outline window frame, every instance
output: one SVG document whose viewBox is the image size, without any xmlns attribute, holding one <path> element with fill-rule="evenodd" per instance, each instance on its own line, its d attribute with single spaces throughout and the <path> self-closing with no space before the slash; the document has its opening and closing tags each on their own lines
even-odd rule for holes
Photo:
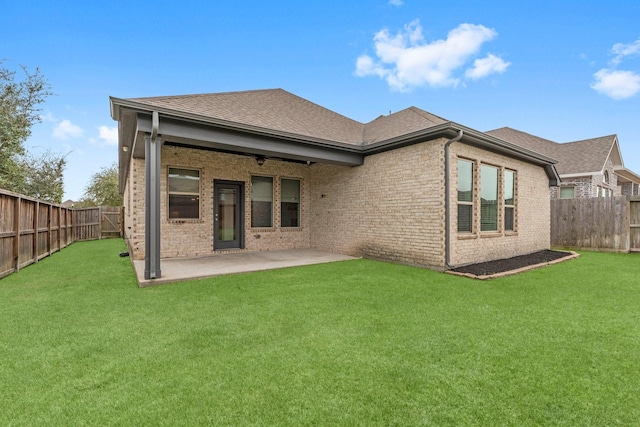
<svg viewBox="0 0 640 427">
<path fill-rule="evenodd" d="M 275 198 L 275 180 L 273 176 L 252 174 L 250 177 L 250 213 L 251 211 L 250 226 L 252 228 L 266 228 L 270 229 L 274 228 Z M 254 213 L 253 198 L 254 178 L 267 178 L 271 180 L 271 202 L 270 225 L 266 226 L 260 225 L 254 225 Z"/>
<path fill-rule="evenodd" d="M 474 203 L 475 193 L 474 183 L 475 173 L 475 161 L 463 158 L 458 158 L 457 169 L 458 173 L 457 178 L 457 189 L 456 193 L 457 203 L 457 232 L 460 233 L 470 234 L 474 233 L 475 215 Z M 471 178 L 470 182 L 471 194 L 470 200 L 460 200 L 460 166 L 461 162 L 470 164 L 471 170 Z M 460 230 L 460 217 L 461 211 L 460 206 L 470 206 L 469 225 L 469 230 Z"/>
<path fill-rule="evenodd" d="M 202 208 L 201 202 L 202 184 L 202 171 L 198 168 L 194 168 L 175 166 L 167 166 L 167 219 L 170 221 L 200 221 L 202 217 L 201 207 Z M 171 170 L 177 170 L 194 171 L 198 173 L 198 192 L 191 192 L 171 191 Z M 197 217 L 183 217 L 181 216 L 173 217 L 171 207 L 171 195 L 176 196 L 197 196 Z"/>
<path fill-rule="evenodd" d="M 517 231 L 517 171 L 512 169 L 505 168 L 502 173 L 503 189 L 502 187 L 503 215 L 503 228 L 504 232 L 513 233 Z M 506 194 L 507 187 L 506 184 L 506 179 L 507 173 L 512 173 L 512 199 L 507 199 Z M 512 208 L 512 216 L 511 220 L 512 228 L 508 229 L 507 226 L 507 210 Z M 513 201 L 508 203 L 509 200 Z"/>
<path fill-rule="evenodd" d="M 279 187 L 280 219 L 280 229 L 296 229 L 301 228 L 302 214 L 302 178 L 280 177 Z M 283 181 L 296 181 L 298 182 L 297 221 L 297 225 L 284 225 L 283 220 L 284 222 L 285 217 L 283 214 L 284 211 L 283 206 L 284 203 L 296 203 L 294 202 L 288 202 L 283 200 Z"/>
<path fill-rule="evenodd" d="M 575 198 L 575 186 L 562 186 L 559 188 L 558 197 L 560 199 L 571 199 Z M 570 189 L 572 190 L 572 196 L 570 197 L 563 196 L 563 190 L 567 190 Z"/>
<path fill-rule="evenodd" d="M 501 173 L 501 167 L 486 163 L 481 163 L 480 168 L 480 189 L 479 193 L 480 201 L 480 229 L 481 233 L 497 233 L 501 232 L 502 227 L 500 215 L 500 205 L 501 187 L 500 183 Z M 483 170 L 490 169 L 495 170 L 495 207 L 491 204 L 483 204 L 483 191 L 486 186 L 484 184 Z M 489 220 L 485 218 L 485 214 L 486 210 L 482 209 L 486 206 L 492 211 L 495 211 L 495 228 L 485 229 L 485 224 L 489 223 Z"/>
</svg>

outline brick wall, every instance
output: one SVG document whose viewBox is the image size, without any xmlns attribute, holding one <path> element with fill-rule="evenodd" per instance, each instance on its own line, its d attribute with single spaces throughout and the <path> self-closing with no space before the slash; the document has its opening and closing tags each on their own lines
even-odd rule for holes
<svg viewBox="0 0 640 427">
<path fill-rule="evenodd" d="M 192 256 L 217 254 L 213 247 L 213 183 L 215 179 L 245 182 L 245 251 L 268 250 L 312 247 L 328 251 L 441 269 L 445 268 L 444 227 L 445 218 L 444 195 L 444 138 L 366 157 L 363 166 L 350 167 L 325 164 L 307 165 L 270 160 L 260 167 L 252 157 L 165 146 L 161 150 L 161 257 Z M 542 168 L 455 142 L 451 147 L 451 261 L 454 266 L 531 252 L 549 247 L 549 209 L 548 180 Z M 457 156 L 517 171 L 517 231 L 513 233 L 474 233 L 459 237 L 457 233 Z M 200 203 L 201 218 L 197 220 L 172 221 L 167 218 L 167 175 L 169 166 L 200 169 Z M 133 159 L 125 193 L 125 233 L 134 259 L 144 259 L 144 160 Z M 252 174 L 274 177 L 274 228 L 252 229 L 250 225 L 250 180 Z M 301 228 L 280 229 L 280 181 L 281 177 L 301 179 Z"/>
<path fill-rule="evenodd" d="M 621 183 L 621 188 L 620 195 L 629 196 L 634 196 L 639 194 L 639 189 L 638 185 L 631 182 L 626 182 L 622 184 Z"/>
<path fill-rule="evenodd" d="M 575 198 L 582 198 L 599 197 L 601 189 L 611 190 L 612 196 L 617 196 L 622 195 L 618 189 L 617 176 L 614 172 L 614 166 L 612 161 L 608 158 L 605 170 L 601 172 L 590 175 L 579 177 L 561 177 L 561 182 L 559 187 L 551 187 L 550 194 L 551 199 L 559 198 L 560 187 L 565 187 L 574 187 L 574 194 Z M 608 173 L 609 180 L 606 184 L 604 180 L 604 171 Z"/>
<path fill-rule="evenodd" d="M 309 166 L 301 164 L 267 159 L 263 166 L 258 165 L 253 157 L 166 146 L 162 147 L 161 160 L 161 257 L 197 256 L 219 254 L 213 248 L 213 185 L 215 180 L 242 181 L 245 185 L 245 251 L 252 251 L 301 248 L 309 248 Z M 169 167 L 196 169 L 200 170 L 200 220 L 169 220 L 167 213 L 167 180 Z M 125 233 L 134 259 L 144 259 L 144 206 L 145 200 L 144 159 L 133 159 L 127 187 L 131 187 L 131 199 L 124 202 L 136 208 L 125 207 Z M 274 204 L 273 227 L 269 228 L 252 229 L 250 225 L 251 199 L 251 175 L 272 176 L 274 185 Z M 301 180 L 301 228 L 280 228 L 280 178 L 296 178 Z"/>
<path fill-rule="evenodd" d="M 445 140 L 441 139 L 366 157 L 363 166 L 346 167 L 324 164 L 314 165 L 311 169 L 311 244 L 316 248 L 359 256 L 438 268 L 443 268 L 444 228 L 444 199 L 443 190 L 444 151 L 443 146 Z"/>
<path fill-rule="evenodd" d="M 454 143 L 451 147 L 451 185 L 450 189 L 451 203 L 451 265 L 456 266 L 525 254 L 550 248 L 550 216 L 549 181 L 543 168 L 459 143 Z M 480 165 L 483 163 L 498 167 L 501 171 L 506 168 L 516 172 L 516 182 L 515 187 L 516 203 L 515 220 L 516 228 L 514 232 L 503 230 L 504 208 L 502 201 L 502 179 L 500 182 L 498 194 L 500 203 L 498 207 L 499 223 L 498 232 L 480 232 Z M 457 233 L 457 161 L 458 157 L 474 161 L 474 208 L 473 231 L 469 233 Z"/>
</svg>

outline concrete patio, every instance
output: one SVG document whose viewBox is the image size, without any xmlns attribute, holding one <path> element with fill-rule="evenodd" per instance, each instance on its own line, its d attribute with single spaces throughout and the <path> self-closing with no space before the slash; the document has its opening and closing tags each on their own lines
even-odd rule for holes
<svg viewBox="0 0 640 427">
<path fill-rule="evenodd" d="M 222 275 L 266 270 L 356 259 L 354 257 L 312 249 L 248 252 L 223 254 L 211 256 L 184 258 L 170 258 L 161 260 L 161 278 L 144 280 L 144 260 L 133 260 L 133 265 L 136 273 L 139 286 L 143 287 Z"/>
</svg>

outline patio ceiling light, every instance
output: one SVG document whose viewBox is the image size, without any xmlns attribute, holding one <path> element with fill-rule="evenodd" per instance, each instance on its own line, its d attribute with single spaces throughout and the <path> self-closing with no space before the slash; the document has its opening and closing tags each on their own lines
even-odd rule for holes
<svg viewBox="0 0 640 427">
<path fill-rule="evenodd" d="M 262 166 L 265 162 L 266 158 L 263 156 L 257 156 L 256 159 L 257 164 L 260 166 Z"/>
</svg>

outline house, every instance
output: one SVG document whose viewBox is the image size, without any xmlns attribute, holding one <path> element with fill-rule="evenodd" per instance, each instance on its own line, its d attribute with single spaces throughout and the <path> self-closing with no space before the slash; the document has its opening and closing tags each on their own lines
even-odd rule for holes
<svg viewBox="0 0 640 427">
<path fill-rule="evenodd" d="M 125 236 L 133 259 L 145 259 L 145 279 L 161 277 L 160 258 L 211 255 L 231 252 L 310 248 L 440 269 L 534 252 L 550 247 L 549 187 L 558 184 L 555 159 L 412 107 L 363 124 L 280 89 L 237 92 L 142 98 L 110 98 L 112 118 L 119 122 L 119 183 L 125 206 Z"/>
<path fill-rule="evenodd" d="M 622 156 L 617 136 L 613 135 L 565 143 L 558 143 L 517 130 L 506 127 L 486 132 L 489 134 L 528 149 L 544 154 L 557 160 L 556 168 L 561 179 L 560 186 L 551 188 L 550 192 L 551 198 L 574 198 L 607 197 L 623 195 L 631 196 L 640 194 L 640 176 L 624 167 Z"/>
</svg>

